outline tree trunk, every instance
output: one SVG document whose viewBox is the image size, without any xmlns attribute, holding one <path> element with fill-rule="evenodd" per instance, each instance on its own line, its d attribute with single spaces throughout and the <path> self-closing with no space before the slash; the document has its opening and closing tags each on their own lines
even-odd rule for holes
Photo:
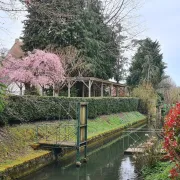
<svg viewBox="0 0 180 180">
<path fill-rule="evenodd" d="M 24 95 L 22 93 L 22 86 L 20 86 L 20 96 Z"/>
<path fill-rule="evenodd" d="M 30 95 L 31 94 L 31 90 L 30 83 L 25 83 L 25 91 L 24 95 Z"/>
</svg>

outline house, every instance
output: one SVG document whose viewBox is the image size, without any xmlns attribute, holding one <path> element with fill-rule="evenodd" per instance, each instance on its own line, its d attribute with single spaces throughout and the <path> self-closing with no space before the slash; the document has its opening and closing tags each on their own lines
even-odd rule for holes
<svg viewBox="0 0 180 180">
<path fill-rule="evenodd" d="M 15 42 L 11 49 L 9 50 L 8 54 L 10 54 L 15 58 L 22 58 L 23 57 L 25 53 L 23 51 L 21 47 L 23 44 L 23 42 L 18 39 L 15 39 Z"/>
<path fill-rule="evenodd" d="M 23 44 L 23 42 L 18 39 L 15 39 L 15 41 L 11 49 L 9 50 L 8 55 L 11 54 L 13 57 L 18 59 L 24 57 L 24 53 L 25 54 L 22 49 L 21 47 Z M 24 94 L 23 91 L 24 93 L 24 88 L 23 88 L 21 93 L 20 91 L 20 87 L 19 89 L 20 84 L 14 83 L 13 83 L 9 85 L 7 89 L 9 93 L 17 95 Z"/>
</svg>

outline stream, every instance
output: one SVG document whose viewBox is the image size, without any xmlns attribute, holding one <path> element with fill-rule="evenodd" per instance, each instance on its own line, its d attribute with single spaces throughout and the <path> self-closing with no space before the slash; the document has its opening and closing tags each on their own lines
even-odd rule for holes
<svg viewBox="0 0 180 180">
<path fill-rule="evenodd" d="M 34 173 L 29 176 L 24 178 L 23 180 L 139 180 L 136 172 L 135 174 L 135 166 L 133 162 L 132 156 L 128 155 L 124 155 L 124 151 L 128 148 L 130 144 L 133 144 L 134 140 L 138 140 L 139 144 L 149 137 L 145 137 L 145 132 L 136 131 L 129 136 L 125 136 L 126 131 L 124 134 L 125 137 L 123 139 L 122 137 L 110 142 L 110 143 L 105 145 L 104 147 L 100 148 L 93 152 L 89 155 L 87 164 L 82 164 L 81 168 L 76 168 L 74 164 L 70 166 L 66 167 L 61 166 L 61 163 L 55 163 L 44 168 Z M 146 129 L 147 131 L 147 126 L 140 130 Z"/>
</svg>

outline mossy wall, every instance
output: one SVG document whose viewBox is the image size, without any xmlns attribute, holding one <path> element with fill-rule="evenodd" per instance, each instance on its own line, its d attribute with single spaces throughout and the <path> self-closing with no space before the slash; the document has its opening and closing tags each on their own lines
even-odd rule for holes
<svg viewBox="0 0 180 180">
<path fill-rule="evenodd" d="M 3 171 L 0 171 L 0 180 L 10 180 L 19 179 L 21 177 L 25 176 L 34 172 L 44 167 L 45 166 L 49 165 L 49 164 L 54 162 L 54 158 L 53 154 L 49 152 L 43 155 L 41 155 L 38 157 L 30 159 L 20 164 L 18 164 L 14 166 L 10 167 Z"/>
</svg>

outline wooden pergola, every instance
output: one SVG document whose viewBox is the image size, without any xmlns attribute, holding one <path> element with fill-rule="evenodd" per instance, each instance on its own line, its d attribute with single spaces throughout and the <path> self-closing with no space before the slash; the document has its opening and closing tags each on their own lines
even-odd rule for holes
<svg viewBox="0 0 180 180">
<path fill-rule="evenodd" d="M 107 87 L 109 88 L 109 95 L 111 96 L 117 96 L 115 97 L 121 96 L 125 96 L 126 92 L 126 85 L 124 84 L 115 83 L 110 81 L 97 78 L 91 77 L 68 77 L 70 78 L 66 78 L 66 84 L 68 88 L 68 97 L 71 97 L 71 88 L 78 82 L 82 82 L 82 97 L 85 97 L 85 89 L 87 86 L 88 92 L 88 97 L 92 97 L 92 86 L 95 86 L 100 89 L 100 96 L 103 97 L 104 97 L 104 88 Z M 115 90 L 115 95 L 114 94 L 113 90 Z"/>
</svg>

